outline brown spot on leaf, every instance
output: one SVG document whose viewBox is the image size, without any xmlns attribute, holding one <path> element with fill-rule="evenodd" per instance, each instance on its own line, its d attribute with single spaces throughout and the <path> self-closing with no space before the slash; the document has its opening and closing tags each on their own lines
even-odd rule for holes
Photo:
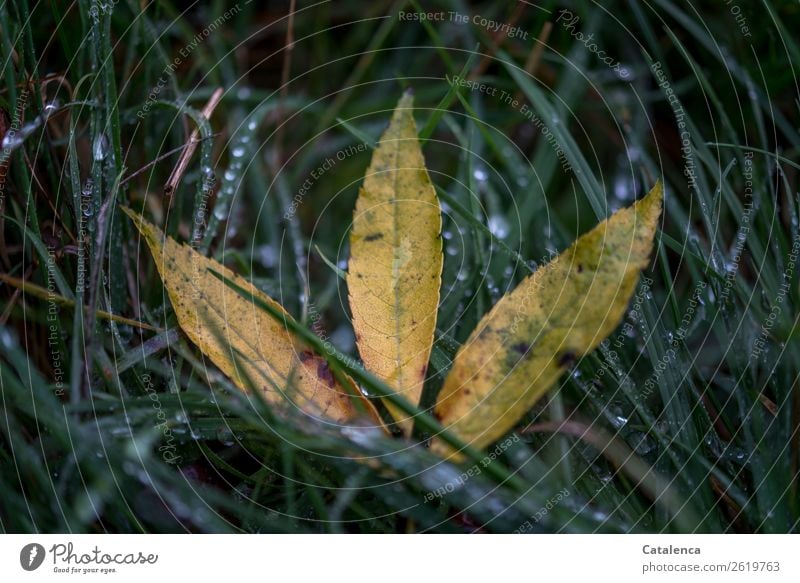
<svg viewBox="0 0 800 583">
<path fill-rule="evenodd" d="M 370 242 L 383 238 L 383 233 L 373 233 L 371 234 L 370 234 L 365 237 L 365 241 Z"/>
<path fill-rule="evenodd" d="M 334 387 L 335 383 L 335 379 L 333 374 L 328 364 L 324 359 L 320 359 L 317 364 L 317 374 L 320 379 L 324 380 L 329 387 Z"/>
<path fill-rule="evenodd" d="M 506 356 L 506 362 L 508 366 L 512 370 L 533 356 L 533 343 L 519 342 L 510 346 L 510 349 Z"/>
</svg>

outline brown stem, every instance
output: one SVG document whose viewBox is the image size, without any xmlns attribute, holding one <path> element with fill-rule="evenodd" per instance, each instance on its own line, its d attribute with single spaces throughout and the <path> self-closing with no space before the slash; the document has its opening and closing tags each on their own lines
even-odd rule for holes
<svg viewBox="0 0 800 583">
<path fill-rule="evenodd" d="M 164 191 L 165 195 L 170 196 L 174 192 L 181 180 L 200 141 L 200 128 L 196 127 L 193 131 L 177 163 L 167 181 L 164 187 Z M 209 120 L 220 101 L 224 93 L 222 87 L 216 89 L 203 109 L 201 113 L 206 120 Z"/>
</svg>

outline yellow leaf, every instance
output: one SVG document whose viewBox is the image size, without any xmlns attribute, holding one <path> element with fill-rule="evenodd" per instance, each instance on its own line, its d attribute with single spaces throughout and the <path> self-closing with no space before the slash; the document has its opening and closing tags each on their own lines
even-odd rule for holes
<svg viewBox="0 0 800 583">
<path fill-rule="evenodd" d="M 483 448 L 508 432 L 531 408 L 574 361 L 597 347 L 620 323 L 637 284 L 640 272 L 647 265 L 660 215 L 663 193 L 659 181 L 648 195 L 631 207 L 621 210 L 581 237 L 557 258 L 531 275 L 505 296 L 485 315 L 457 354 L 437 401 L 435 412 L 442 424 L 465 442 L 477 448 Z M 440 453 L 448 453 L 448 447 L 438 440 L 433 447 Z"/>
<path fill-rule="evenodd" d="M 358 349 L 366 368 L 390 385 L 412 403 L 418 403 L 426 373 L 435 331 L 442 268 L 441 215 L 439 203 L 426 169 L 413 116 L 413 97 L 407 92 L 399 101 L 392 118 L 375 151 L 356 205 L 351 236 L 351 255 L 347 280 Z M 389 411 L 408 434 L 413 421 L 388 403 Z"/>
<path fill-rule="evenodd" d="M 210 272 L 215 271 L 282 313 L 287 320 L 291 317 L 282 307 L 243 278 L 235 274 L 217 262 L 200 254 L 189 246 L 177 243 L 131 210 L 122 209 L 134 222 L 150 248 L 181 328 L 209 359 L 240 388 L 246 391 L 255 386 L 262 390 L 267 401 L 271 403 L 293 406 L 311 416 L 340 423 L 350 421 L 365 409 L 374 415 L 374 407 L 364 398 L 351 380 L 347 379 L 345 388 L 336 380 L 326 361 L 294 337 L 284 325 Z"/>
</svg>

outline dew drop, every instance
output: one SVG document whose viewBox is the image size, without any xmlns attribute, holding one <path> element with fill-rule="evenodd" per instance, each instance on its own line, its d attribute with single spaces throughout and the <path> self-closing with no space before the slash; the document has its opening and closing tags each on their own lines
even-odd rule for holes
<svg viewBox="0 0 800 583">
<path fill-rule="evenodd" d="M 491 215 L 488 220 L 488 227 L 491 233 L 496 237 L 502 239 L 508 236 L 509 232 L 509 224 L 503 215 Z"/>
<path fill-rule="evenodd" d="M 260 262 L 264 267 L 269 268 L 274 267 L 277 263 L 277 253 L 274 247 L 270 245 L 263 245 L 257 248 L 257 254 Z"/>
<path fill-rule="evenodd" d="M 628 423 L 628 419 L 619 415 L 617 415 L 613 418 L 612 422 L 613 424 L 616 428 L 620 428 L 624 426 Z"/>
<path fill-rule="evenodd" d="M 105 134 L 100 134 L 94 139 L 93 150 L 93 157 L 95 161 L 100 161 L 104 160 L 107 156 L 109 147 L 108 139 Z"/>
</svg>

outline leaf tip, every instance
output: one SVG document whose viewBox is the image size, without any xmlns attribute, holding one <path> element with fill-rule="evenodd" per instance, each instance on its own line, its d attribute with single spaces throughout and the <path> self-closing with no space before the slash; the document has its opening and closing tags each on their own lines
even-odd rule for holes
<svg viewBox="0 0 800 583">
<path fill-rule="evenodd" d="M 141 215 L 129 207 L 120 205 L 122 206 L 118 207 L 122 210 L 122 212 L 128 216 L 140 232 L 144 232 L 146 222 Z"/>
<path fill-rule="evenodd" d="M 414 92 L 412 88 L 407 88 L 404 92 L 399 101 L 396 107 L 396 110 L 400 110 L 409 109 L 413 108 L 414 96 Z"/>
<path fill-rule="evenodd" d="M 663 186 L 660 178 L 651 189 L 648 194 L 636 203 L 643 213 L 657 217 L 660 215 L 663 201 Z"/>
</svg>

